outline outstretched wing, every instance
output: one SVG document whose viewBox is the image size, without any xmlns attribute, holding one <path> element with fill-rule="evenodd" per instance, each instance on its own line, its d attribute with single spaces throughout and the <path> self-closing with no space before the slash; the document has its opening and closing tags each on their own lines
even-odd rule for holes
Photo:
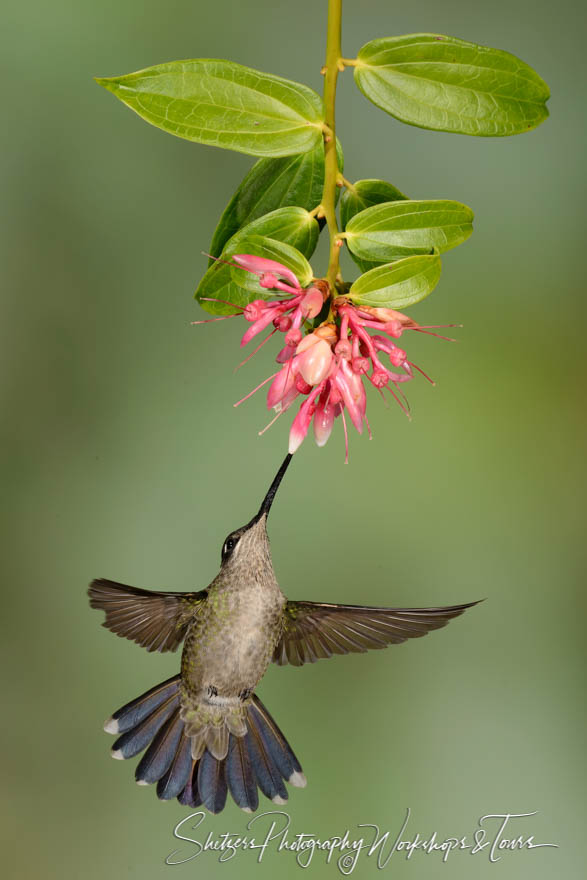
<svg viewBox="0 0 587 880">
<path fill-rule="evenodd" d="M 303 602 L 287 602 L 283 612 L 284 622 L 283 632 L 274 652 L 273 661 L 280 665 L 290 664 L 298 666 L 337 654 L 357 653 L 401 643 L 411 638 L 422 637 L 432 630 L 443 627 L 452 619 L 478 603 L 474 602 L 461 605 L 427 608 L 387 608 Z"/>
<path fill-rule="evenodd" d="M 175 651 L 185 636 L 188 626 L 207 596 L 207 591 L 188 593 L 150 591 L 102 579 L 92 581 L 88 591 L 91 607 L 105 611 L 106 619 L 102 625 L 118 635 L 129 639 L 146 648 L 149 652 L 156 651 L 162 652 Z"/>
</svg>

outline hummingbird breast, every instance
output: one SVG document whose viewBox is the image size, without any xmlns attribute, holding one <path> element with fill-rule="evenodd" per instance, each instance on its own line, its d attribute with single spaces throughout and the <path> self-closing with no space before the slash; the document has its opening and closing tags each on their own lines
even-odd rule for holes
<svg viewBox="0 0 587 880">
<path fill-rule="evenodd" d="M 268 667 L 281 632 L 282 612 L 286 599 L 276 583 L 271 585 L 255 583 L 236 588 L 220 584 L 212 584 L 205 607 L 195 619 L 186 636 L 182 659 L 183 692 L 189 700 L 204 700 L 214 705 L 238 699 L 244 700 L 252 693 Z"/>
</svg>

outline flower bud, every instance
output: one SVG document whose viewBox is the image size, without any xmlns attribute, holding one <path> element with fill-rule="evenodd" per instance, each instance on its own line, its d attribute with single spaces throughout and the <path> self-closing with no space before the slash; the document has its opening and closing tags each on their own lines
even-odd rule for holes
<svg viewBox="0 0 587 880">
<path fill-rule="evenodd" d="M 301 304 L 301 309 L 304 317 L 310 319 L 316 317 L 322 309 L 323 303 L 322 294 L 316 287 L 310 288 L 302 299 Z"/>
<path fill-rule="evenodd" d="M 296 361 L 298 369 L 304 380 L 312 386 L 317 385 L 327 376 L 331 366 L 332 360 L 332 351 L 329 345 L 323 340 L 318 340 L 312 345 L 306 346 L 302 352 L 296 355 Z"/>
<path fill-rule="evenodd" d="M 300 340 L 296 348 L 296 353 L 300 354 L 316 344 L 319 340 L 315 333 L 309 333 Z"/>
<path fill-rule="evenodd" d="M 286 315 L 280 315 L 273 320 L 275 328 L 281 332 L 285 333 L 291 328 L 292 320 L 290 316 Z"/>
</svg>

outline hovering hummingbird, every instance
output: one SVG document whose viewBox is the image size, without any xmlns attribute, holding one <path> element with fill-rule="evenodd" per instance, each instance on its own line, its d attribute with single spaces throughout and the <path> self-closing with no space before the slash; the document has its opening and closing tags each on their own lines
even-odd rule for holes
<svg viewBox="0 0 587 880">
<path fill-rule="evenodd" d="M 229 790 L 236 804 L 248 813 L 258 808 L 258 788 L 276 804 L 284 804 L 288 796 L 285 782 L 300 788 L 307 784 L 300 764 L 285 737 L 254 691 L 271 663 L 299 666 L 323 658 L 401 643 L 441 627 L 477 603 L 427 608 L 385 608 L 287 600 L 274 575 L 266 524 L 271 504 L 292 457 L 287 455 L 257 513 L 246 525 L 229 534 L 222 547 L 220 572 L 205 590 L 185 593 L 150 591 L 98 578 L 89 587 L 90 605 L 107 613 L 103 626 L 151 651 L 174 651 L 184 642 L 180 672 L 117 710 L 103 725 L 106 732 L 119 735 L 111 750 L 114 758 L 129 759 L 146 750 L 134 773 L 138 784 L 156 784 L 159 799 L 177 798 L 181 804 L 195 807 L 203 804 L 213 814 L 223 810 Z"/>
</svg>

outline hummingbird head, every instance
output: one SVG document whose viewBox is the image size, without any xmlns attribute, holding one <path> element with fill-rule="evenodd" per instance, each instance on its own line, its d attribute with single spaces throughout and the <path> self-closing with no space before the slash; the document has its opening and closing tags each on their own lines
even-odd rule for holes
<svg viewBox="0 0 587 880">
<path fill-rule="evenodd" d="M 228 568 L 233 569 L 255 567 L 266 565 L 272 567 L 269 542 L 266 529 L 267 518 L 278 488 L 293 455 L 288 454 L 275 477 L 265 497 L 257 514 L 245 525 L 229 534 L 224 542 L 221 553 L 221 563 L 222 569 Z"/>
</svg>

